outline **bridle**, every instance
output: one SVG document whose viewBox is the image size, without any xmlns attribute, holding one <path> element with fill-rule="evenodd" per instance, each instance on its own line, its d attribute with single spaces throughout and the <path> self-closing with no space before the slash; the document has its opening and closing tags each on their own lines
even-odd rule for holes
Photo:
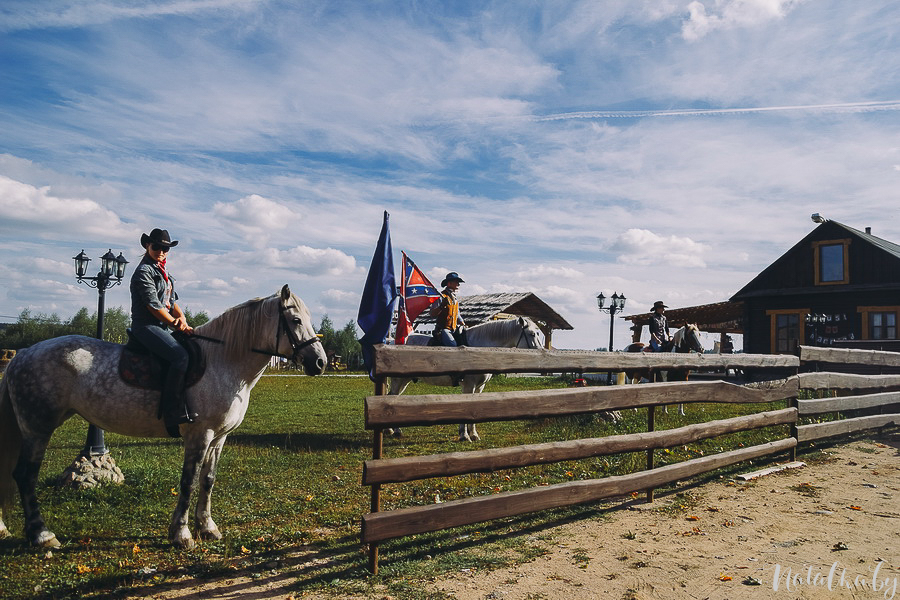
<svg viewBox="0 0 900 600">
<path fill-rule="evenodd" d="M 538 345 L 530 338 L 525 333 L 529 331 L 527 323 L 522 325 L 522 329 L 519 337 L 516 343 L 515 347 L 518 348 L 520 343 L 524 337 L 525 341 L 526 340 L 528 347 L 527 349 L 539 349 Z"/>
<path fill-rule="evenodd" d="M 287 359 L 292 361 L 296 364 L 301 351 L 308 346 L 321 341 L 317 336 L 311 338 L 304 341 L 299 339 L 290 326 L 287 315 L 288 309 L 283 303 L 279 302 L 280 313 L 276 331 L 274 351 L 269 351 L 254 348 L 250 349 L 254 352 Z M 293 356 L 287 356 L 278 352 L 280 346 L 281 338 L 284 333 L 292 346 Z"/>
</svg>

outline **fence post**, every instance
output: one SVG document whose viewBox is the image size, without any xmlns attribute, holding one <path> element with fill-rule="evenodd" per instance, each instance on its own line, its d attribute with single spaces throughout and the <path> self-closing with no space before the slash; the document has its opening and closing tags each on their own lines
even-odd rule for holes
<svg viewBox="0 0 900 600">
<path fill-rule="evenodd" d="M 373 431 L 373 460 L 381 459 L 383 454 L 383 429 L 379 428 Z M 369 546 L 369 570 L 373 575 L 377 575 L 378 571 L 379 551 L 377 543 L 373 542 Z M 381 504 L 380 492 L 381 488 L 381 484 L 375 484 L 371 486 L 371 501 L 370 508 L 371 512 L 379 512 Z M 385 395 L 386 386 L 384 377 L 378 377 L 375 381 L 375 396 Z"/>
<path fill-rule="evenodd" d="M 647 429 L 649 433 L 655 431 L 655 406 L 648 406 Z M 654 450 L 650 448 L 647 452 L 647 471 L 654 469 Z M 652 488 L 646 490 L 646 499 L 647 503 L 652 503 L 654 499 L 654 489 Z"/>
</svg>

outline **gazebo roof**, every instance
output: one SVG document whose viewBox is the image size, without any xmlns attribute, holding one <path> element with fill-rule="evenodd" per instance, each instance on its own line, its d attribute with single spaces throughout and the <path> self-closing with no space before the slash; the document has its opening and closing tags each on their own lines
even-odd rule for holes
<svg viewBox="0 0 900 600">
<path fill-rule="evenodd" d="M 712 333 L 743 333 L 743 302 L 734 302 L 726 301 L 716 303 L 691 307 L 667 309 L 665 315 L 670 326 L 681 326 L 688 323 L 696 324 L 701 331 Z M 626 320 L 630 320 L 636 326 L 643 326 L 648 324 L 651 316 L 650 312 L 623 317 Z"/>
<path fill-rule="evenodd" d="M 533 293 L 529 292 L 513 292 L 511 293 L 497 293 L 460 297 L 460 313 L 467 325 L 474 325 L 505 316 L 526 316 L 544 324 L 551 329 L 568 330 L 575 329 L 563 317 Z M 421 318 L 418 323 L 433 323 L 435 319 Z"/>
</svg>

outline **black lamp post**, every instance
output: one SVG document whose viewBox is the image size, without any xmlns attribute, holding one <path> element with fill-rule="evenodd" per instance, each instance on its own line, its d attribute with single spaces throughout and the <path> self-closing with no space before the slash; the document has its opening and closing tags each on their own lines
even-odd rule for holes
<svg viewBox="0 0 900 600">
<path fill-rule="evenodd" d="M 614 319 L 616 313 L 624 309 L 626 298 L 624 295 L 618 295 L 615 291 L 611 298 L 611 302 L 609 306 L 605 306 L 606 298 L 602 292 L 597 297 L 597 304 L 600 312 L 608 312 L 610 315 L 610 330 L 608 351 L 612 353 L 613 349 Z M 611 385 L 612 381 L 612 371 L 608 371 L 607 385 Z"/>
<path fill-rule="evenodd" d="M 100 258 L 102 267 L 95 277 L 85 277 L 90 259 L 83 250 L 78 255 L 74 257 L 76 278 L 79 283 L 83 283 L 97 289 L 99 294 L 98 305 L 97 330 L 96 337 L 102 340 L 104 328 L 105 296 L 105 290 L 122 282 L 128 262 L 121 253 L 116 257 L 110 250 Z M 86 457 L 108 454 L 104 439 L 104 431 L 93 424 L 89 424 L 87 440 L 81 455 Z"/>
<path fill-rule="evenodd" d="M 824 323 L 828 320 L 825 314 L 808 313 L 805 317 L 806 325 L 812 325 L 813 335 L 813 345 L 819 345 L 819 325 Z"/>
</svg>

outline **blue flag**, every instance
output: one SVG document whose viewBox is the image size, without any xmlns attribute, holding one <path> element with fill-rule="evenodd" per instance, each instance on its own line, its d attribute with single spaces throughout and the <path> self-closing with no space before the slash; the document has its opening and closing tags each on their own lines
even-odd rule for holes
<svg viewBox="0 0 900 600">
<path fill-rule="evenodd" d="M 371 377 L 374 359 L 374 344 L 384 343 L 389 335 L 396 302 L 397 295 L 389 227 L 389 214 L 385 210 L 383 225 L 366 281 L 360 304 L 357 322 L 364 334 L 360 341 L 365 366 Z"/>
</svg>

